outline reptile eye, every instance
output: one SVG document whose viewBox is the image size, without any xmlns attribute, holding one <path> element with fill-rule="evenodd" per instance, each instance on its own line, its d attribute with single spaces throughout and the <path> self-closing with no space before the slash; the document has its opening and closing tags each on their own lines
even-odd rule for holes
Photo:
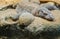
<svg viewBox="0 0 60 39">
<path fill-rule="evenodd" d="M 41 12 L 43 13 L 42 9 Z"/>
<path fill-rule="evenodd" d="M 49 15 L 45 13 L 44 13 L 44 15 Z"/>
<path fill-rule="evenodd" d="M 45 15 L 46 15 L 48 14 L 43 11 L 40 11 Z"/>
</svg>

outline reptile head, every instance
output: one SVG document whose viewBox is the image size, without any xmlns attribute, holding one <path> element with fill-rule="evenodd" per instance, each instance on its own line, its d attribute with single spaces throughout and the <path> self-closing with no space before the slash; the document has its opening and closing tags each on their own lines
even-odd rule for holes
<svg viewBox="0 0 60 39">
<path fill-rule="evenodd" d="M 47 8 L 43 8 L 41 7 L 38 12 L 38 16 L 42 18 L 46 19 L 50 21 L 54 21 L 54 16 L 52 14 Z"/>
</svg>

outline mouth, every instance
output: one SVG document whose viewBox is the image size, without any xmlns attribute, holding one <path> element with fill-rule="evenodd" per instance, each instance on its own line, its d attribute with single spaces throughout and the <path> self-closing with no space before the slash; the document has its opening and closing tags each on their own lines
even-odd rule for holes
<svg viewBox="0 0 60 39">
<path fill-rule="evenodd" d="M 54 16 L 52 15 L 48 15 L 44 17 L 46 18 L 45 19 L 49 21 L 54 21 Z"/>
</svg>

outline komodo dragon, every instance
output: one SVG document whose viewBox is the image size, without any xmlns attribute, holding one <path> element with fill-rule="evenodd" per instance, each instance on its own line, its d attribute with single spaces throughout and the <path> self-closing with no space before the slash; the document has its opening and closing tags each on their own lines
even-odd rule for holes
<svg viewBox="0 0 60 39">
<path fill-rule="evenodd" d="M 34 4 L 34 3 L 19 3 L 19 4 L 18 3 L 16 8 L 17 13 L 21 14 L 23 12 L 23 10 L 25 10 L 31 13 L 31 14 L 33 14 L 34 16 L 41 17 L 50 21 L 52 21 L 54 20 L 54 17 L 50 11 L 49 8 L 55 7 L 54 9 L 56 9 L 56 7 L 54 5 L 53 6 L 48 6 L 48 7 L 46 6 L 45 7 L 38 4 Z M 48 7 L 50 7 L 48 8 Z"/>
</svg>

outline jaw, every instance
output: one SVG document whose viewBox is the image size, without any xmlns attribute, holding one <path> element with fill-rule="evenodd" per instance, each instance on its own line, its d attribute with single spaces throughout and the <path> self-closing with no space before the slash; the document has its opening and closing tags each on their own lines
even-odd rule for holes
<svg viewBox="0 0 60 39">
<path fill-rule="evenodd" d="M 39 13 L 37 16 L 49 21 L 54 21 L 54 16 L 51 14 L 47 14 L 47 15 L 43 13 Z"/>
<path fill-rule="evenodd" d="M 54 16 L 52 15 L 49 15 L 45 16 L 45 20 L 46 19 L 49 21 L 54 21 Z"/>
</svg>

